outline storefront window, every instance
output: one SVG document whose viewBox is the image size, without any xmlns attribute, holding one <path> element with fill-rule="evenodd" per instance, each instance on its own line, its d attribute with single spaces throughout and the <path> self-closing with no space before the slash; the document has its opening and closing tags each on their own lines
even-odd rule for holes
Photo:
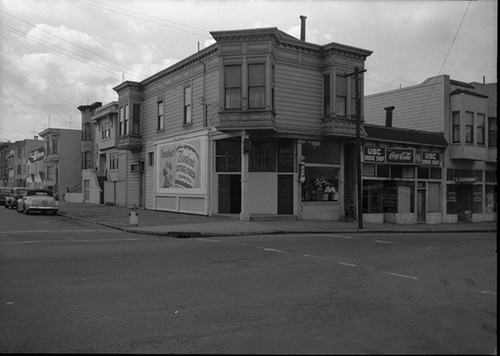
<svg viewBox="0 0 500 356">
<path fill-rule="evenodd" d="M 448 184 L 450 185 L 447 185 L 447 214 L 456 214 L 456 204 L 457 200 L 456 189 L 456 185 L 452 184 Z"/>
<path fill-rule="evenodd" d="M 474 185 L 472 190 L 473 192 L 473 197 L 472 212 L 475 213 L 482 213 L 482 207 L 483 205 L 482 200 L 483 202 L 482 195 L 482 185 Z"/>
<path fill-rule="evenodd" d="M 497 186 L 495 185 L 486 185 L 485 188 L 486 197 L 485 198 L 485 213 L 495 213 L 497 210 Z"/>
<path fill-rule="evenodd" d="M 228 140 L 222 140 L 216 141 L 216 172 L 241 172 L 241 143 L 240 139 L 232 139 Z"/>
<path fill-rule="evenodd" d="M 441 210 L 440 205 L 441 207 L 440 200 L 441 196 L 440 187 L 440 183 L 430 182 L 428 184 L 428 209 L 427 207 L 428 212 L 440 212 Z"/>
<path fill-rule="evenodd" d="M 383 187 L 383 182 L 379 181 L 365 180 L 363 183 L 363 213 L 383 213 L 382 195 Z"/>
<path fill-rule="evenodd" d="M 335 201 L 339 199 L 338 194 L 339 172 L 339 168 L 327 167 L 306 167 L 306 179 L 302 186 L 302 201 Z"/>
<path fill-rule="evenodd" d="M 302 154 L 305 158 L 305 162 L 308 163 L 337 164 L 341 163 L 340 162 L 340 145 L 334 142 L 320 141 L 308 141 L 302 145 Z"/>
<path fill-rule="evenodd" d="M 250 152 L 249 163 L 249 172 L 275 172 L 275 161 L 274 140 L 252 140 L 252 148 Z"/>
<path fill-rule="evenodd" d="M 363 209 L 364 213 L 414 213 L 414 201 L 415 197 L 414 190 L 414 183 L 404 182 L 385 181 L 365 180 L 363 183 Z"/>
<path fill-rule="evenodd" d="M 309 141 L 302 144 L 302 156 L 304 157 L 305 169 L 305 181 L 302 185 L 302 201 L 335 201 L 339 199 L 338 192 L 339 187 L 340 153 L 340 146 L 338 143 L 325 141 Z"/>
</svg>

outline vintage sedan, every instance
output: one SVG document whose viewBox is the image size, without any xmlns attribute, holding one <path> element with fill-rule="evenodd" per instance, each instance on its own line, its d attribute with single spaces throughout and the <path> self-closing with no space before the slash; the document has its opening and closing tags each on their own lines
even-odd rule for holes
<svg viewBox="0 0 500 356">
<path fill-rule="evenodd" d="M 13 209 L 17 208 L 17 200 L 21 198 L 23 194 L 27 191 L 28 188 L 24 187 L 13 187 L 12 190 L 11 194 L 6 197 L 5 200 L 5 208 L 8 208 Z"/>
<path fill-rule="evenodd" d="M 6 198 L 8 196 L 11 194 L 12 188 L 4 187 L 0 187 L 0 205 L 5 204 Z"/>
<path fill-rule="evenodd" d="M 52 195 L 52 191 L 48 190 L 36 189 L 28 189 L 25 193 L 17 202 L 17 212 L 24 212 L 26 215 L 33 211 L 38 211 L 45 215 L 48 211 L 55 215 L 59 209 L 58 203 Z"/>
</svg>

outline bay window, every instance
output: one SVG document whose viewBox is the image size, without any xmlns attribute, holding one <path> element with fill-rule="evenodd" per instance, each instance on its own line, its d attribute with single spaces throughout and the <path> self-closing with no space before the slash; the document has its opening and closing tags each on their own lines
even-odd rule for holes
<svg viewBox="0 0 500 356">
<path fill-rule="evenodd" d="M 465 121 L 465 142 L 468 143 L 473 143 L 474 132 L 473 119 L 473 113 L 471 112 L 466 112 Z"/>
<path fill-rule="evenodd" d="M 248 64 L 248 105 L 249 109 L 264 108 L 265 104 L 265 64 Z"/>
<path fill-rule="evenodd" d="M 224 85 L 225 95 L 225 103 L 224 105 L 225 109 L 241 109 L 241 97 L 242 99 L 241 90 L 241 65 L 229 65 L 225 67 Z"/>
<path fill-rule="evenodd" d="M 335 95 L 336 95 L 335 111 L 337 116 L 346 117 L 347 93 L 347 78 L 340 74 L 336 74 L 336 83 L 335 87 L 336 91 Z"/>
<path fill-rule="evenodd" d="M 477 114 L 477 144 L 480 145 L 484 145 L 485 143 L 485 115 L 483 114 Z"/>
</svg>

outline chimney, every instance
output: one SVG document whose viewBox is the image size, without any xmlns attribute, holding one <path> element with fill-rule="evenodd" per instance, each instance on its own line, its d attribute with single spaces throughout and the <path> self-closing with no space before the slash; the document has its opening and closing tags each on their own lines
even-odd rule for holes
<svg viewBox="0 0 500 356">
<path fill-rule="evenodd" d="M 302 15 L 300 16 L 301 22 L 301 30 L 300 39 L 301 41 L 305 41 L 305 21 L 307 17 Z"/>
<path fill-rule="evenodd" d="M 34 140 L 38 140 L 38 136 L 36 135 L 34 135 Z"/>
<path fill-rule="evenodd" d="M 385 107 L 384 109 L 386 112 L 386 121 L 385 126 L 388 127 L 392 127 L 393 110 L 396 108 L 393 106 L 389 106 L 391 107 Z"/>
</svg>

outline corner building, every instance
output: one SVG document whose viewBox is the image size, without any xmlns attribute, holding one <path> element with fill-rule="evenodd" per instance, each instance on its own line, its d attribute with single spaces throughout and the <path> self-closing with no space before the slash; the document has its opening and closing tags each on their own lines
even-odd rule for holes
<svg viewBox="0 0 500 356">
<path fill-rule="evenodd" d="M 126 204 L 142 206 L 149 209 L 208 215 L 219 214 L 239 214 L 240 219 L 247 220 L 264 215 L 286 215 L 293 219 L 338 219 L 347 203 L 356 200 L 354 148 L 356 108 L 355 80 L 345 75 L 362 68 L 371 51 L 334 43 L 321 46 L 297 39 L 275 28 L 210 32 L 217 43 L 140 82 L 125 81 L 114 88 L 118 95 L 117 106 L 116 149 L 127 151 L 126 170 Z M 362 76 L 360 82 L 361 99 L 364 86 Z"/>
</svg>

